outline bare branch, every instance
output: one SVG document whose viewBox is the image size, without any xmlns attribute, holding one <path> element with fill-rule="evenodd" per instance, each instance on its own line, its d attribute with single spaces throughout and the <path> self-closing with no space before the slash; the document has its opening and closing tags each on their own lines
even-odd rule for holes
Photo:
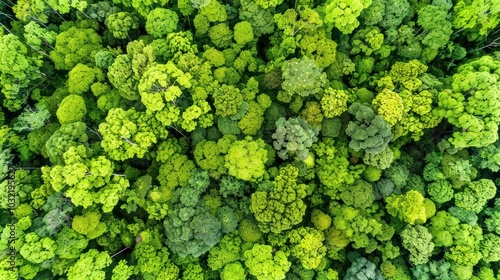
<svg viewBox="0 0 500 280">
<path fill-rule="evenodd" d="M 124 140 L 128 143 L 132 145 L 136 146 L 137 144 L 131 141 L 131 140 L 124 136 L 120 136 L 120 138 Z"/>
<path fill-rule="evenodd" d="M 94 126 L 92 130 L 91 128 L 87 126 L 87 130 L 88 129 L 99 137 L 99 138 L 102 142 L 102 138 L 100 134 L 96 128 Z"/>
<path fill-rule="evenodd" d="M 129 247 L 125 247 L 125 248 L 112 255 L 111 258 L 112 258 L 123 252 L 128 249 L 129 249 Z"/>
</svg>

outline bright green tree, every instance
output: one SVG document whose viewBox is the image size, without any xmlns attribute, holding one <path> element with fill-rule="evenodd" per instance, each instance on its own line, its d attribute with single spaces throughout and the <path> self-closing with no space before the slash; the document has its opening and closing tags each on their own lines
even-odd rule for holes
<svg viewBox="0 0 500 280">
<path fill-rule="evenodd" d="M 251 202 L 250 209 L 258 222 L 259 228 L 264 232 L 280 233 L 280 232 L 291 229 L 295 225 L 301 222 L 306 210 L 306 205 L 303 200 L 306 196 L 307 185 L 296 182 L 298 175 L 298 169 L 290 165 L 287 165 L 279 170 L 279 175 L 274 178 L 273 187 L 270 191 L 258 191 L 253 193 L 251 197 Z"/>
<path fill-rule="evenodd" d="M 225 157 L 225 162 L 224 167 L 228 169 L 228 174 L 242 180 L 254 182 L 262 180 L 262 179 L 266 173 L 264 164 L 266 163 L 268 153 L 266 149 L 265 144 L 261 138 L 256 141 L 252 140 L 252 138 L 247 136 L 246 138 L 242 140 L 234 141 L 229 148 Z"/>
<path fill-rule="evenodd" d="M 39 71 L 42 61 L 35 57 L 31 57 L 28 53 L 28 49 L 21 41 L 18 37 L 13 34 L 8 34 L 0 36 L 0 49 L 2 50 L 2 54 L 0 57 L 0 75 L 1 91 L 3 94 L 3 105 L 10 111 L 18 111 L 26 101 L 29 96 L 29 92 L 28 88 L 32 82 L 42 77 L 42 73 Z"/>
<path fill-rule="evenodd" d="M 146 26 L 146 30 L 148 34 L 153 35 L 156 39 L 165 37 L 169 34 L 177 30 L 177 25 L 179 21 L 178 15 L 173 11 L 168 9 L 162 8 L 156 8 L 150 12 L 147 16 Z"/>
<path fill-rule="evenodd" d="M 84 29 L 75 27 L 72 27 L 67 30 L 58 34 L 56 40 L 55 49 L 50 52 L 50 56 L 54 63 L 56 69 L 65 70 L 70 70 L 79 63 L 88 64 L 94 63 L 94 54 L 102 48 L 102 39 L 94 29 L 88 28 Z"/>
<path fill-rule="evenodd" d="M 85 104 L 85 100 L 80 95 L 72 94 L 63 99 L 58 109 L 56 114 L 58 119 L 61 124 L 67 124 L 75 122 L 81 122 L 85 116 L 87 112 Z"/>
<path fill-rule="evenodd" d="M 260 244 L 256 243 L 250 250 L 245 251 L 244 255 L 246 260 L 245 261 L 245 265 L 248 269 L 248 272 L 254 276 L 259 280 L 270 279 L 274 280 L 285 279 L 285 274 L 290 268 L 291 264 L 283 251 L 272 252 L 273 250 L 272 246 L 268 245 Z"/>
<path fill-rule="evenodd" d="M 110 15 L 106 18 L 105 23 L 108 29 L 111 33 L 114 38 L 119 39 L 125 39 L 130 38 L 129 35 L 131 32 L 139 27 L 139 21 L 136 16 L 128 12 L 117 12 L 119 13 L 114 13 Z"/>
</svg>

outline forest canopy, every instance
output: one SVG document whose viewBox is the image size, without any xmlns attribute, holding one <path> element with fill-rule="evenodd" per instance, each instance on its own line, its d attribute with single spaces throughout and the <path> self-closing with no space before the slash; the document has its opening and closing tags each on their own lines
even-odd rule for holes
<svg viewBox="0 0 500 280">
<path fill-rule="evenodd" d="M 488 0 L 136 0 L 46 0 L 1 0 L 0 13 L 0 279 L 124 280 L 128 279 L 239 280 L 338 280 L 500 280 L 500 20 L 500 1 Z"/>
</svg>

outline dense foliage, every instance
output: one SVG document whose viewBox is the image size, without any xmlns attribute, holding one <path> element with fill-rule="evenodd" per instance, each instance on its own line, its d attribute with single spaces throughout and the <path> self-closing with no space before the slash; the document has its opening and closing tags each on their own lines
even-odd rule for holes
<svg viewBox="0 0 500 280">
<path fill-rule="evenodd" d="M 5 0 L 0 2 L 0 279 L 115 279 L 215 279 L 230 280 L 249 279 L 356 280 L 381 279 L 500 280 L 500 50 L 500 3 L 492 0 L 233 0 L 107 0 Z"/>
</svg>

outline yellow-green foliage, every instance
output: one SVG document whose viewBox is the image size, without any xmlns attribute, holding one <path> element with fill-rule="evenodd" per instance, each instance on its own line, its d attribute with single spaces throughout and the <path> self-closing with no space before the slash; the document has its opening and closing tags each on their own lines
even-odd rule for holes
<svg viewBox="0 0 500 280">
<path fill-rule="evenodd" d="M 399 218 L 412 225 L 417 224 L 422 224 L 426 222 L 429 216 L 434 215 L 431 213 L 433 204 L 432 202 L 426 205 L 424 197 L 418 191 L 411 190 L 406 193 L 399 195 L 392 195 L 386 198 L 387 205 L 387 209 L 388 213 Z"/>
<path fill-rule="evenodd" d="M 376 96 L 372 103 L 378 115 L 382 116 L 382 117 L 390 126 L 394 126 L 398 121 L 401 121 L 404 112 L 404 108 L 403 99 L 396 93 L 388 89 L 384 89 L 383 91 Z"/>
<path fill-rule="evenodd" d="M 63 99 L 58 109 L 56 114 L 58 119 L 61 124 L 67 124 L 82 121 L 85 116 L 87 112 L 84 99 L 81 95 L 71 94 Z"/>
</svg>

